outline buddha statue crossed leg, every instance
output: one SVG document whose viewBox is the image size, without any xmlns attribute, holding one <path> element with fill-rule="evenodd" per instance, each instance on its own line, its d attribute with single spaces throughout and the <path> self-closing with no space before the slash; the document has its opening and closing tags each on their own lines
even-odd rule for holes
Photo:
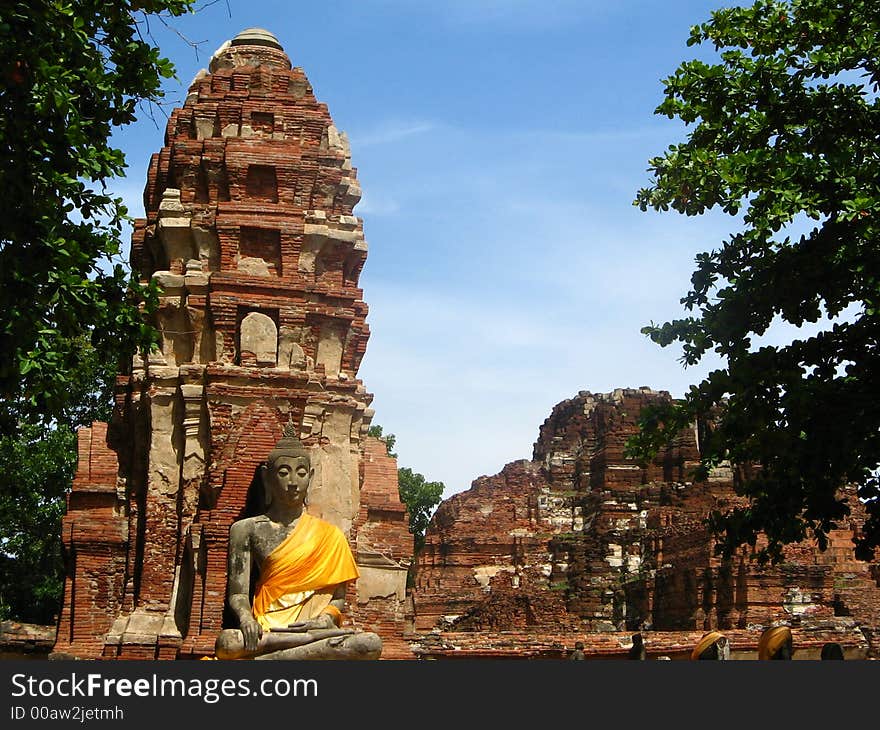
<svg viewBox="0 0 880 730">
<path fill-rule="evenodd" d="M 304 511 L 306 496 L 314 474 L 308 450 L 287 429 L 261 469 L 268 507 L 263 514 L 237 521 L 231 526 L 228 553 L 228 605 L 238 620 L 239 628 L 222 630 L 215 645 L 215 655 L 221 659 L 376 659 L 381 653 L 381 640 L 376 634 L 341 628 L 347 582 L 358 578 L 358 571 L 346 538 L 337 527 Z M 249 599 L 251 571 L 255 567 L 259 572 L 253 603 Z"/>
</svg>

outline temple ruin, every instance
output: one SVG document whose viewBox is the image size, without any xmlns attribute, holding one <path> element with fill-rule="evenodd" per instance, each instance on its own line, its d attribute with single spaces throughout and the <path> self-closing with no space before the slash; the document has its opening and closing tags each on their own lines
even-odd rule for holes
<svg viewBox="0 0 880 730">
<path fill-rule="evenodd" d="M 761 628 L 782 620 L 793 627 L 797 658 L 817 658 L 823 642 L 839 642 L 850 659 L 880 654 L 880 565 L 854 559 L 851 525 L 840 525 L 825 553 L 808 544 L 788 546 L 783 564 L 760 568 L 744 550 L 728 563 L 715 556 L 703 519 L 710 510 L 735 503 L 734 470 L 718 468 L 705 483 L 694 483 L 689 475 L 699 460 L 699 431 L 685 431 L 646 467 L 623 456 L 642 407 L 670 395 L 645 388 L 579 394 L 557 405 L 541 427 L 531 460 L 514 462 L 442 503 L 434 516 L 416 566 L 415 587 L 405 587 L 414 547 L 397 489 L 397 465 L 381 440 L 367 437 L 372 398 L 356 375 L 368 341 L 367 308 L 358 281 L 367 253 L 362 221 L 352 213 L 361 193 L 347 140 L 273 34 L 250 28 L 222 47 L 192 83 L 184 105 L 171 113 L 162 150 L 152 157 L 144 197 L 146 217 L 136 222 L 130 255 L 134 271 L 162 290 L 154 324 L 162 336 L 158 350 L 135 359 L 118 379 L 113 421 L 79 431 L 79 466 L 62 526 L 68 569 L 54 652 L 57 657 L 148 659 L 202 658 L 212 654 L 216 635 L 229 624 L 225 609 L 228 526 L 254 510 L 259 466 L 288 423 L 294 424 L 316 467 L 308 510 L 342 528 L 354 549 L 361 577 L 349 588 L 349 623 L 381 635 L 384 658 L 564 658 L 578 640 L 591 658 L 626 656 L 633 632 L 642 632 L 648 657 L 685 658 L 706 629 L 724 630 L 734 658 L 753 658 Z M 11 643 L 37 645 L 31 631 L 18 627 Z M 852 492 L 849 502 L 857 518 L 861 506 Z"/>
<path fill-rule="evenodd" d="M 648 656 L 686 657 L 705 630 L 720 629 L 730 638 L 733 658 L 753 658 L 761 629 L 780 621 L 793 626 L 797 658 L 817 658 L 824 642 L 840 642 L 849 659 L 880 653 L 880 565 L 854 559 L 853 528 L 844 524 L 830 535 L 830 548 L 824 552 L 807 543 L 787 547 L 783 563 L 762 568 L 743 550 L 729 563 L 713 555 L 713 542 L 703 521 L 710 510 L 735 504 L 734 473 L 729 467 L 715 470 L 706 483 L 693 483 L 690 474 L 700 457 L 697 428 L 683 433 L 646 467 L 624 457 L 625 441 L 636 432 L 638 414 L 645 405 L 671 396 L 642 387 L 599 394 L 584 392 L 557 405 L 540 429 L 532 459 L 509 463 L 498 475 L 477 479 L 471 488 L 444 501 L 434 515 L 417 566 L 412 613 L 415 654 L 430 658 L 521 657 L 563 658 L 579 639 L 590 657 L 625 658 L 633 633 L 642 632 Z M 852 489 L 848 499 L 857 525 L 863 510 Z"/>
<path fill-rule="evenodd" d="M 300 67 L 295 69 L 277 39 L 265 30 L 249 29 L 222 46 L 190 86 L 184 105 L 171 113 L 162 150 L 152 156 L 144 197 L 146 218 L 135 222 L 130 261 L 144 283 L 153 282 L 162 290 L 154 324 L 161 334 L 161 347 L 144 358 L 137 356 L 118 381 L 113 420 L 79 432 L 79 464 L 62 529 L 69 567 L 54 654 L 90 658 L 198 658 L 212 654 L 215 637 L 224 624 L 228 529 L 252 507 L 256 470 L 289 422 L 294 423 L 304 444 L 312 448 L 316 472 L 310 493 L 309 511 L 337 525 L 350 537 L 362 575 L 349 595 L 350 622 L 382 633 L 389 657 L 409 654 L 402 640 L 405 579 L 413 549 L 405 509 L 397 497 L 396 466 L 380 441 L 366 437 L 372 398 L 356 375 L 368 341 L 367 308 L 358 281 L 367 253 L 362 220 L 352 214 L 361 194 L 346 135 L 338 130 Z"/>
</svg>

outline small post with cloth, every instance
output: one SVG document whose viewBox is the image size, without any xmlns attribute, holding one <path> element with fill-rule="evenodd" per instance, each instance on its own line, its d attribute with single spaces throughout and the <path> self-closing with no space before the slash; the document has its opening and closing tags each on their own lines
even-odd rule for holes
<svg viewBox="0 0 880 730">
<path fill-rule="evenodd" d="M 788 626 L 778 626 L 766 629 L 762 634 L 759 641 L 758 652 L 758 660 L 791 660 L 793 653 L 793 638 L 791 630 Z"/>
</svg>

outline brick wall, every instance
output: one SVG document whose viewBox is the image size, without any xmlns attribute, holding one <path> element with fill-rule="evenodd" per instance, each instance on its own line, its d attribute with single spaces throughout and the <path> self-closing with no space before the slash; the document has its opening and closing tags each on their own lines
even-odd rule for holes
<svg viewBox="0 0 880 730">
<path fill-rule="evenodd" d="M 408 633 L 406 593 L 407 574 L 413 559 L 413 537 L 409 530 L 409 516 L 405 505 L 400 501 L 396 458 L 389 456 L 385 442 L 373 437 L 366 437 L 363 442 L 363 458 L 361 462 L 361 482 L 360 509 L 353 527 L 358 562 L 361 574 L 355 595 L 349 602 L 353 621 L 360 627 L 378 634 L 383 640 L 382 659 L 410 659 L 415 658 L 404 635 Z"/>
<path fill-rule="evenodd" d="M 120 514 L 120 505 L 117 495 L 117 455 L 106 445 L 107 423 L 94 422 L 92 426 L 78 430 L 78 466 L 71 491 L 67 498 L 67 511 L 62 522 L 62 537 L 67 558 L 63 605 L 59 621 L 54 651 L 62 655 L 69 654 L 87 658 L 101 656 L 105 634 L 110 628 L 121 606 L 126 570 L 128 539 L 127 523 Z"/>
</svg>

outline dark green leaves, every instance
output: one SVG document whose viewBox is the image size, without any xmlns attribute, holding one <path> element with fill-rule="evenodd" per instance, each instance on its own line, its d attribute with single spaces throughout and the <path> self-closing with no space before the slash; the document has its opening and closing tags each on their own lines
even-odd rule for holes
<svg viewBox="0 0 880 730">
<path fill-rule="evenodd" d="M 86 336 L 101 358 L 111 362 L 128 358 L 137 347 L 150 348 L 154 333 L 143 325 L 138 306 L 153 304 L 148 292 L 111 260 L 120 252 L 122 225 L 126 212 L 120 201 L 106 194 L 103 183 L 125 171 L 124 155 L 107 142 L 114 127 L 133 122 L 137 102 L 161 98 L 160 81 L 174 72 L 170 63 L 142 38 L 136 24 L 145 20 L 143 13 L 162 12 L 177 16 L 189 9 L 191 0 L 143 3 L 78 0 L 11 0 L 0 5 L 0 193 L 5 207 L 0 226 L 0 426 L 9 430 L 25 406 L 30 407 L 30 418 L 52 421 L 69 401 L 69 385 L 84 362 L 79 345 Z"/>
<path fill-rule="evenodd" d="M 0 616 L 47 624 L 58 610 L 63 578 L 59 524 L 76 463 L 75 427 L 108 418 L 117 363 L 131 357 L 136 348 L 149 348 L 155 339 L 138 308 L 150 309 L 156 301 L 155 287 L 143 287 L 114 259 L 120 251 L 125 207 L 105 191 L 105 183 L 125 170 L 124 154 L 107 143 L 113 127 L 133 122 L 137 102 L 161 97 L 160 81 L 174 72 L 169 62 L 141 38 L 135 23 L 145 20 L 144 13 L 165 12 L 176 16 L 188 10 L 191 0 L 163 0 L 155 2 L 101 2 L 90 0 L 5 0 L 0 5 L 0 197 L 4 206 L 0 225 Z"/>
<path fill-rule="evenodd" d="M 20 419 L 14 430 L 0 434 L 0 619 L 12 618 L 22 621 L 44 624 L 52 622 L 60 607 L 64 572 L 61 538 L 61 521 L 65 506 L 65 498 L 76 468 L 76 428 L 96 420 L 109 420 L 116 367 L 98 361 L 94 350 L 84 341 L 76 345 L 83 355 L 81 368 L 68 383 L 69 395 L 66 405 L 57 415 L 57 422 L 49 426 L 28 421 L 23 413 L 28 408 L 18 409 L 7 403 L 8 410 L 16 412 Z"/>
<path fill-rule="evenodd" d="M 424 542 L 425 532 L 435 507 L 440 501 L 445 487 L 442 482 L 427 482 L 423 474 L 415 473 L 408 467 L 400 467 L 398 471 L 398 488 L 400 499 L 407 507 L 409 514 L 409 532 L 414 535 L 415 545 L 415 553 L 419 551 Z M 393 434 L 383 435 L 383 426 L 376 424 L 369 426 L 368 435 L 378 438 L 384 441 L 390 456 L 397 457 L 393 450 L 397 437 Z"/>
<path fill-rule="evenodd" d="M 418 551 L 424 543 L 425 533 L 434 509 L 441 499 L 444 488 L 443 482 L 428 482 L 422 474 L 415 473 L 409 468 L 403 467 L 398 469 L 398 487 L 401 500 L 407 507 L 409 514 L 409 528 L 415 539 L 415 550 Z"/>
<path fill-rule="evenodd" d="M 635 453 L 648 454 L 677 427 L 694 419 L 713 420 L 712 436 L 703 445 L 703 469 L 726 459 L 751 468 L 741 470 L 738 488 L 749 506 L 714 514 L 710 522 L 726 552 L 764 532 L 770 543 L 762 558 L 779 559 L 783 544 L 811 537 L 824 546 L 828 530 L 850 511 L 839 499 L 837 488 L 845 482 L 861 485 L 869 516 L 858 544 L 861 555 L 870 555 L 880 542 L 880 506 L 877 501 L 877 469 L 880 464 L 880 407 L 875 393 L 880 374 L 880 285 L 880 103 L 876 94 L 880 53 L 880 1 L 835 3 L 825 0 L 760 1 L 751 6 L 716 10 L 710 21 L 692 29 L 689 45 L 711 43 L 719 53 L 717 62 L 686 61 L 665 82 L 665 98 L 655 112 L 692 124 L 687 140 L 650 161 L 651 185 L 640 191 L 634 203 L 642 209 L 675 210 L 693 216 L 717 207 L 731 215 L 742 215 L 742 224 L 718 247 L 697 256 L 691 289 L 681 302 L 694 316 L 643 329 L 658 345 L 681 344 L 685 364 L 695 364 L 711 349 L 724 357 L 727 365 L 690 390 L 684 402 L 670 412 L 646 415 L 642 433 L 632 444 Z M 843 314 L 846 320 L 785 346 L 756 348 L 753 341 L 778 321 L 799 327 Z"/>
</svg>

